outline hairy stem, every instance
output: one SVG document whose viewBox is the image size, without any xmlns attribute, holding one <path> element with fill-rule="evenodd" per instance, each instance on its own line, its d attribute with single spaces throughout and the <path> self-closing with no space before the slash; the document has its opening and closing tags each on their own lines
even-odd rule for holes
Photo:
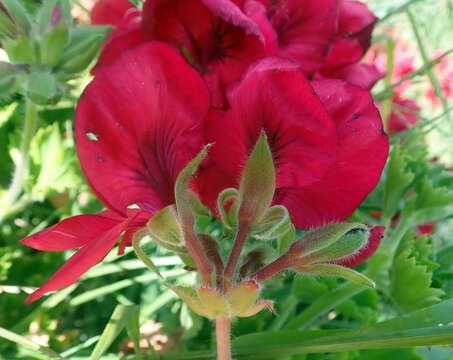
<svg viewBox="0 0 453 360">
<path fill-rule="evenodd" d="M 217 360 L 231 360 L 231 319 L 227 317 L 218 317 L 216 320 L 216 330 L 217 348 L 217 352 L 218 356 Z"/>
<path fill-rule="evenodd" d="M 271 263 L 267 265 L 256 273 L 250 276 L 254 278 L 258 281 L 256 282 L 261 282 L 281 272 L 289 267 L 293 264 L 293 258 L 292 253 L 288 252 L 278 258 Z"/>
<path fill-rule="evenodd" d="M 240 222 L 239 224 L 237 233 L 234 242 L 233 247 L 228 260 L 224 273 L 224 292 L 227 292 L 231 285 L 233 280 L 233 278 L 239 257 L 241 253 L 242 249 L 249 234 L 250 226 L 248 222 Z"/>
<path fill-rule="evenodd" d="M 7 211 L 17 200 L 23 189 L 24 180 L 29 170 L 30 148 L 31 143 L 35 131 L 38 118 L 36 105 L 34 105 L 28 98 L 26 101 L 26 108 L 24 129 L 20 149 L 20 154 L 17 161 L 11 184 L 9 188 L 1 200 L 1 213 Z"/>
</svg>

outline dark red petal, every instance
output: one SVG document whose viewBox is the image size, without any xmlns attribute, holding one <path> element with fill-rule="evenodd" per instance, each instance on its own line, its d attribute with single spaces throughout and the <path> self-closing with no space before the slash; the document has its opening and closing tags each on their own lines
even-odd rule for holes
<svg viewBox="0 0 453 360">
<path fill-rule="evenodd" d="M 338 31 L 332 48 L 328 56 L 326 66 L 320 71 L 325 75 L 329 75 L 339 67 L 359 61 L 370 45 L 372 32 L 377 19 L 375 15 L 368 9 L 366 5 L 358 1 L 343 0 L 339 2 L 339 22 Z"/>
<path fill-rule="evenodd" d="M 336 160 L 320 181 L 299 189 L 290 188 L 277 190 L 274 202 L 285 205 L 288 209 L 295 226 L 300 229 L 307 229 L 333 222 L 342 221 L 352 214 L 362 201 L 372 190 L 378 182 L 388 154 L 388 139 L 383 130 L 382 121 L 370 95 L 367 91 L 339 80 L 321 80 L 312 82 L 313 87 L 330 115 L 335 121 L 340 141 L 340 145 Z"/>
<path fill-rule="evenodd" d="M 273 56 L 277 55 L 279 50 L 278 45 L 278 36 L 269 19 L 267 15 L 267 10 L 265 6 L 257 0 L 246 0 L 244 10 L 247 16 L 259 26 L 261 34 L 263 38 L 265 43 L 266 53 L 267 56 Z"/>
<path fill-rule="evenodd" d="M 107 230 L 88 242 L 69 259 L 47 282 L 27 298 L 26 303 L 29 303 L 38 299 L 48 292 L 57 290 L 67 286 L 79 279 L 84 273 L 103 259 L 113 247 L 124 228 L 126 222 L 121 222 Z"/>
<path fill-rule="evenodd" d="M 121 54 L 131 48 L 140 44 L 147 39 L 139 28 L 138 30 L 126 32 L 117 36 L 106 44 L 103 49 L 97 63 L 93 69 L 91 70 L 91 74 L 94 75 L 104 66 L 112 64 Z"/>
<path fill-rule="evenodd" d="M 115 25 L 115 30 L 111 33 L 111 38 L 125 31 L 135 29 L 140 26 L 141 16 L 139 9 L 135 7 L 132 3 L 127 0 L 99 0 L 93 8 L 91 12 L 91 23 L 95 25 Z"/>
<path fill-rule="evenodd" d="M 204 143 L 202 121 L 208 111 L 209 103 L 209 95 L 206 86 L 200 76 L 173 50 L 162 43 L 150 42 L 139 46 L 124 53 L 114 64 L 105 67 L 99 71 L 92 83 L 86 88 L 76 109 L 75 128 L 78 153 L 82 167 L 91 186 L 100 200 L 110 208 L 118 210 L 124 214 L 127 206 L 139 202 L 146 205 L 148 212 L 152 213 L 169 204 L 174 202 L 174 183 L 177 176 L 184 166 L 197 155 Z"/>
<path fill-rule="evenodd" d="M 351 268 L 357 266 L 366 260 L 374 254 L 377 249 L 379 245 L 384 232 L 385 228 L 384 226 L 371 226 L 368 242 L 365 247 L 361 248 L 358 252 L 346 258 L 335 261 L 331 263 Z"/>
<path fill-rule="evenodd" d="M 162 0 L 152 1 L 148 0 L 144 5 L 143 16 L 143 30 L 154 39 L 169 44 L 181 53 L 191 65 L 204 75 L 212 94 L 211 105 L 220 108 L 227 108 L 225 89 L 232 82 L 238 80 L 246 68 L 257 59 L 265 55 L 264 40 L 260 33 L 258 25 L 245 15 L 237 5 L 229 0 L 214 1 L 208 0 L 204 2 L 200 0 Z"/>
<path fill-rule="evenodd" d="M 295 186 L 300 187 L 319 180 L 335 159 L 337 148 L 337 137 L 334 124 L 296 63 L 277 58 L 268 58 L 259 62 L 250 69 L 234 91 L 230 100 L 232 109 L 225 113 L 212 111 L 207 118 L 206 129 L 207 142 L 215 143 L 210 152 L 212 160 L 219 169 L 230 177 L 238 178 L 248 157 L 254 146 L 262 129 L 266 131 L 276 166 L 277 178 L 277 187 Z"/>
<path fill-rule="evenodd" d="M 110 229 L 123 220 L 119 217 L 115 219 L 107 216 L 106 212 L 102 212 L 96 215 L 79 215 L 68 218 L 55 225 L 32 235 L 19 241 L 23 244 L 38 250 L 51 251 L 60 251 L 73 249 L 81 247 Z"/>
<path fill-rule="evenodd" d="M 245 30 L 246 34 L 253 35 L 260 37 L 261 35 L 260 31 L 259 26 L 248 17 L 243 12 L 233 1 L 229 0 L 201 0 L 205 5 L 213 14 L 218 16 L 224 21 L 233 25 L 241 28 Z"/>
<path fill-rule="evenodd" d="M 305 1 L 295 0 L 279 0 L 275 1 L 267 0 L 259 0 L 266 5 L 271 22 L 278 35 L 278 41 L 280 50 L 279 55 L 285 57 L 295 60 L 299 63 L 301 67 L 306 73 L 311 74 L 325 64 L 327 54 L 334 39 L 337 26 L 338 15 L 337 0 L 309 0 Z"/>
<path fill-rule="evenodd" d="M 344 80 L 350 83 L 361 87 L 367 90 L 371 90 L 371 88 L 375 85 L 377 81 L 385 77 L 387 75 L 379 71 L 376 66 L 362 63 L 355 63 L 342 67 L 336 71 L 331 74 L 330 77 L 333 78 Z"/>
</svg>

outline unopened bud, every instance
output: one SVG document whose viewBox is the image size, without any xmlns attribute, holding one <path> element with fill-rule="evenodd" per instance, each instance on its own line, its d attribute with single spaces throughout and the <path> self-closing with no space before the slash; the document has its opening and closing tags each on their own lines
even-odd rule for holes
<svg viewBox="0 0 453 360">
<path fill-rule="evenodd" d="M 111 26 L 85 26 L 74 29 L 71 33 L 71 41 L 64 51 L 61 57 L 60 67 L 67 73 L 75 73 L 83 70 L 93 61 L 101 47 L 106 40 L 111 30 Z"/>
<path fill-rule="evenodd" d="M 153 240 L 159 245 L 169 250 L 177 252 L 185 252 L 183 233 L 177 215 L 175 205 L 169 205 L 157 213 L 150 219 L 146 225 L 149 234 Z"/>
<path fill-rule="evenodd" d="M 54 7 L 54 8 L 51 15 L 50 23 L 53 28 L 55 26 L 60 22 L 61 18 L 61 9 L 59 5 L 57 3 Z"/>
<path fill-rule="evenodd" d="M 33 65 L 37 64 L 37 59 L 35 46 L 34 41 L 30 39 L 20 35 L 17 39 L 8 39 L 4 44 L 4 48 L 7 54 L 9 59 L 12 63 L 21 64 L 28 64 Z"/>
<path fill-rule="evenodd" d="M 59 83 L 53 75 L 45 73 L 32 73 L 27 76 L 26 92 L 26 96 L 33 102 L 38 105 L 55 105 L 61 99 L 62 93 Z"/>
<path fill-rule="evenodd" d="M 275 188 L 275 169 L 273 161 L 272 154 L 267 141 L 267 136 L 263 130 L 248 160 L 240 181 L 239 194 L 239 198 L 238 221 L 248 223 L 252 226 L 259 223 L 268 209 L 273 199 Z"/>
<path fill-rule="evenodd" d="M 69 37 L 69 32 L 66 24 L 63 23 L 59 25 L 52 28 L 47 32 L 46 32 L 41 40 L 40 44 L 41 54 L 41 62 L 45 65 L 52 66 L 56 65 L 59 61 L 64 49 L 68 43 Z"/>
<path fill-rule="evenodd" d="M 15 92 L 16 88 L 16 74 L 14 66 L 9 63 L 5 62 L 0 62 L 0 98 L 4 99 Z"/>
</svg>

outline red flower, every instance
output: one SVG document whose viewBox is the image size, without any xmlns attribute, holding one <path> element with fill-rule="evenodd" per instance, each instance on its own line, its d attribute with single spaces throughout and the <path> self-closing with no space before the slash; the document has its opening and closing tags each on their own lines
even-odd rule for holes
<svg viewBox="0 0 453 360">
<path fill-rule="evenodd" d="M 369 93 L 359 88 L 337 80 L 321 80 L 308 83 L 296 63 L 276 58 L 269 58 L 261 61 L 249 70 L 230 98 L 231 110 L 224 112 L 212 110 L 208 117 L 206 127 L 206 141 L 215 143 L 210 153 L 213 164 L 204 171 L 200 185 L 203 199 L 215 212 L 215 200 L 219 191 L 228 186 L 237 186 L 241 171 L 262 129 L 266 131 L 276 165 L 277 181 L 274 203 L 286 206 L 297 229 L 305 229 L 348 218 L 378 181 L 388 153 L 388 139 L 383 132 L 381 120 Z"/>
<path fill-rule="evenodd" d="M 249 17 L 244 14 L 242 7 L 242 1 L 218 0 L 149 0 L 144 4 L 142 25 L 141 29 L 126 32 L 116 38 L 106 46 L 94 71 L 107 64 L 111 63 L 124 51 L 136 45 L 146 41 L 159 41 L 167 43 L 184 56 L 190 64 L 202 74 L 211 91 L 211 102 L 214 107 L 226 107 L 226 86 L 239 79 L 244 70 L 257 59 L 265 55 L 264 41 L 259 28 Z"/>
<path fill-rule="evenodd" d="M 93 215 L 81 215 L 64 220 L 56 225 L 22 240 L 24 244 L 40 250 L 57 251 L 81 247 L 52 278 L 28 298 L 27 302 L 38 299 L 47 292 L 59 289 L 72 283 L 90 268 L 102 260 L 115 244 L 121 233 L 125 232 L 119 247 L 119 253 L 124 252 L 124 247 L 130 245 L 132 235 L 147 222 L 153 213 L 174 202 L 174 186 L 177 174 L 200 150 L 204 141 L 202 125 L 209 106 L 209 97 L 207 88 L 200 76 L 173 50 L 164 44 L 156 42 L 142 46 L 124 54 L 112 65 L 100 70 L 94 81 L 85 90 L 76 110 L 75 129 L 78 152 L 82 167 L 94 192 L 109 210 Z M 138 204 L 143 210 L 127 208 L 132 204 Z"/>
</svg>

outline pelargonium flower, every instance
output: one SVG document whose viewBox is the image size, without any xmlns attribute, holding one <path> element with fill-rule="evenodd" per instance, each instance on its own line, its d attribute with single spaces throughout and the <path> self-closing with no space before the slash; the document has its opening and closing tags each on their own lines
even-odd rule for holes
<svg viewBox="0 0 453 360">
<path fill-rule="evenodd" d="M 214 211 L 217 194 L 224 188 L 237 186 L 242 169 L 262 129 L 266 131 L 276 168 L 276 191 L 273 203 L 284 205 L 288 209 L 295 226 L 303 230 L 335 221 L 342 221 L 352 214 L 363 199 L 377 184 L 388 154 L 388 139 L 383 131 L 381 119 L 370 95 L 367 91 L 339 80 L 321 80 L 308 82 L 297 63 L 277 58 L 267 58 L 254 65 L 247 73 L 232 93 L 230 99 L 231 109 L 227 111 L 211 110 L 206 123 L 206 141 L 215 143 L 210 153 L 213 165 L 205 169 L 200 180 L 200 192 L 204 200 Z"/>
<path fill-rule="evenodd" d="M 112 62 L 124 51 L 143 42 L 152 41 L 159 41 L 167 43 L 185 57 L 189 63 L 201 73 L 211 90 L 211 102 L 214 107 L 226 107 L 226 87 L 231 83 L 239 79 L 244 70 L 255 60 L 265 55 L 264 41 L 259 28 L 243 11 L 243 1 L 220 0 L 147 0 L 143 6 L 142 21 L 140 28 L 124 32 L 109 43 L 104 49 L 94 72 Z M 93 11 L 96 16 L 97 8 L 103 8 L 106 3 L 115 3 L 121 0 L 101 0 Z M 110 20 L 114 25 L 122 23 L 113 16 Z M 95 15 L 94 21 L 99 21 Z"/>
<path fill-rule="evenodd" d="M 392 99 L 392 110 L 389 116 L 387 127 L 387 131 L 391 134 L 399 133 L 408 129 L 419 121 L 419 118 L 418 114 L 421 109 L 414 100 L 410 99 L 403 99 L 397 93 Z"/>
<path fill-rule="evenodd" d="M 114 64 L 99 71 L 96 78 L 85 90 L 77 106 L 75 124 L 77 148 L 82 168 L 93 191 L 108 209 L 98 214 L 74 216 L 21 241 L 26 245 L 39 250 L 54 251 L 73 249 L 81 247 L 52 278 L 28 298 L 27 302 L 37 300 L 46 293 L 67 286 L 75 281 L 90 268 L 102 260 L 113 247 L 123 232 L 119 253 L 124 252 L 124 247 L 130 245 L 133 234 L 145 225 L 155 212 L 174 202 L 173 188 L 179 171 L 198 153 L 202 145 L 203 121 L 209 106 L 208 89 L 198 74 L 172 49 L 162 43 L 151 43 L 123 55 Z M 127 209 L 132 204 L 138 204 L 142 209 Z"/>
<path fill-rule="evenodd" d="M 349 216 L 377 183 L 388 153 L 388 140 L 383 131 L 379 115 L 368 92 L 360 88 L 338 80 L 307 81 L 297 62 L 273 57 L 258 61 L 229 93 L 230 111 L 210 109 L 209 90 L 202 78 L 174 49 L 160 42 L 149 42 L 123 53 L 114 63 L 99 70 L 93 82 L 85 89 L 76 109 L 75 131 L 78 155 L 90 186 L 108 210 L 97 215 L 83 215 L 64 220 L 57 225 L 23 240 L 25 244 L 41 250 L 60 250 L 81 247 L 53 277 L 27 300 L 36 300 L 45 293 L 69 285 L 98 262 L 111 250 L 121 233 L 125 233 L 120 244 L 120 252 L 131 243 L 131 238 L 157 211 L 175 203 L 175 183 L 179 174 L 205 144 L 214 142 L 209 159 L 191 187 L 214 212 L 214 202 L 220 190 L 236 185 L 242 169 L 262 130 L 266 132 L 277 174 L 277 187 L 273 202 L 286 206 L 296 227 L 304 229 L 342 220 Z M 366 253 L 361 262 L 372 253 Z"/>
</svg>

